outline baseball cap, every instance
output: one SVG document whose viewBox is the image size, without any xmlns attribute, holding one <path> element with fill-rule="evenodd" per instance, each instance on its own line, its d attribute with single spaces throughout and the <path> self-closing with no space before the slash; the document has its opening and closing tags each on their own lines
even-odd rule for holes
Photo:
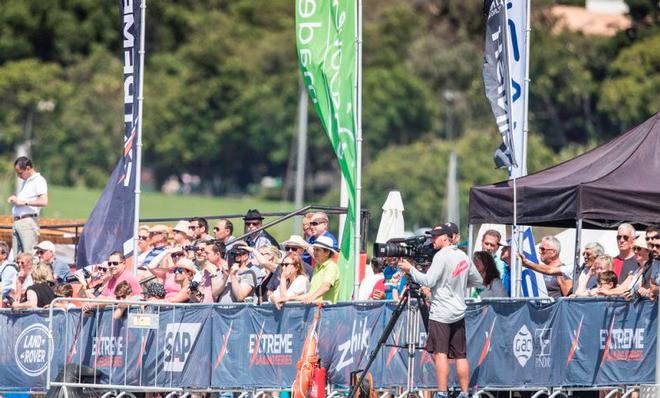
<svg viewBox="0 0 660 398">
<path fill-rule="evenodd" d="M 441 224 L 443 225 L 438 225 L 434 227 L 429 231 L 426 232 L 427 235 L 435 236 L 444 235 L 452 235 L 455 233 L 451 231 L 451 227 L 446 224 Z"/>
<path fill-rule="evenodd" d="M 34 249 L 38 249 L 46 251 L 50 251 L 55 252 L 55 245 L 50 241 L 46 241 L 48 240 L 40 242 L 38 245 L 37 244 L 34 248 Z"/>
</svg>

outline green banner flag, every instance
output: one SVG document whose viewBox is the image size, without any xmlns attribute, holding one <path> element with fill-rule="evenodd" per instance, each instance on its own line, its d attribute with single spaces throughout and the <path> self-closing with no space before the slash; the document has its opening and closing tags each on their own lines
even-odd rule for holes
<svg viewBox="0 0 660 398">
<path fill-rule="evenodd" d="M 359 253 L 355 246 L 356 204 L 356 178 L 357 174 L 356 151 L 356 121 L 355 117 L 356 95 L 356 5 L 354 1 L 344 0 L 296 0 L 296 38 L 298 58 L 306 87 L 337 157 L 342 174 L 345 179 L 349 195 L 347 215 L 340 244 L 339 264 L 341 280 L 339 300 L 347 300 L 351 299 L 355 274 L 355 256 Z"/>
</svg>

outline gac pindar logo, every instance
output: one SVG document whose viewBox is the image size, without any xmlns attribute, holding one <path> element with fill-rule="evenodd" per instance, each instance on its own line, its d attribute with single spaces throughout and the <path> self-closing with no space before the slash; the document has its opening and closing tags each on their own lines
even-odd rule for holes
<svg viewBox="0 0 660 398">
<path fill-rule="evenodd" d="M 529 330 L 526 325 L 523 325 L 514 337 L 513 342 L 513 353 L 518 362 L 520 366 L 524 367 L 533 354 L 533 343 L 532 336 Z"/>
<path fill-rule="evenodd" d="M 23 330 L 17 339 L 14 351 L 16 362 L 22 372 L 29 376 L 34 377 L 41 375 L 46 370 L 48 362 L 47 356 L 48 348 L 48 330 L 45 325 L 39 324 L 34 324 Z"/>
<path fill-rule="evenodd" d="M 535 356 L 535 367 L 540 368 L 549 368 L 551 365 L 550 361 L 551 355 L 551 338 L 552 328 L 535 328 L 535 334 L 534 338 L 535 342 L 535 346 L 537 349 L 537 353 Z"/>
<path fill-rule="evenodd" d="M 164 353 L 164 371 L 175 372 L 182 372 L 198 336 L 201 325 L 200 323 L 171 323 L 166 326 Z"/>
</svg>

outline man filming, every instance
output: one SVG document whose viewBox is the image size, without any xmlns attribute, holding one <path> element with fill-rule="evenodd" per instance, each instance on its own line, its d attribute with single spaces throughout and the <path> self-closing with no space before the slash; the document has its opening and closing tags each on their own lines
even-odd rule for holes
<svg viewBox="0 0 660 398">
<path fill-rule="evenodd" d="M 434 227 L 429 233 L 434 249 L 438 249 L 427 272 L 423 273 L 419 271 L 406 259 L 401 259 L 398 264 L 400 269 L 408 274 L 412 281 L 431 288 L 431 300 L 426 350 L 433 355 L 436 369 L 436 377 L 438 382 L 439 392 L 436 397 L 443 398 L 448 396 L 449 359 L 456 359 L 456 372 L 461 390 L 459 398 L 468 397 L 469 366 L 466 354 L 465 313 L 466 308 L 465 299 L 468 295 L 468 287 L 481 286 L 482 278 L 465 253 L 457 248 L 452 242 L 453 232 L 450 223 L 448 223 Z"/>
</svg>

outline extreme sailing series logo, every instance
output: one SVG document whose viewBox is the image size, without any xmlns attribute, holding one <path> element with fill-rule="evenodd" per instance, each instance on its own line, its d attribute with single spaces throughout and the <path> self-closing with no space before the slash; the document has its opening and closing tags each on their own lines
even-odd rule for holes
<svg viewBox="0 0 660 398">
<path fill-rule="evenodd" d="M 249 340 L 250 368 L 254 365 L 291 365 L 293 362 L 293 334 L 289 333 L 279 334 L 273 334 L 263 333 L 263 323 L 261 330 L 258 334 L 249 334 Z"/>
<path fill-rule="evenodd" d="M 600 339 L 600 349 L 602 353 L 601 366 L 604 362 L 615 361 L 642 361 L 644 358 L 644 334 L 645 330 L 642 328 L 613 328 L 615 318 L 614 316 L 608 329 L 600 329 L 599 333 Z"/>
</svg>

